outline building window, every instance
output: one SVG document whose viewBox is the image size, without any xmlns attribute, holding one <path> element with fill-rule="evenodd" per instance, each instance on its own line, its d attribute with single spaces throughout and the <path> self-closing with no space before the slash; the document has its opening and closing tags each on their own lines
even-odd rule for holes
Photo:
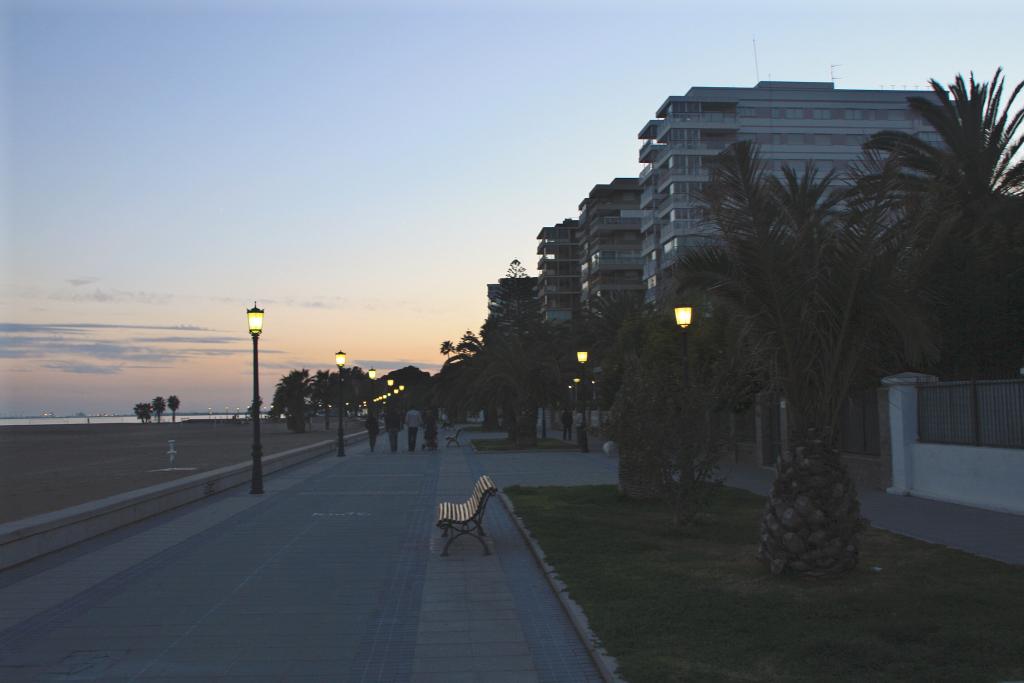
<svg viewBox="0 0 1024 683">
<path fill-rule="evenodd" d="M 738 107 L 737 112 L 739 117 L 751 118 L 757 116 L 757 110 L 752 107 Z"/>
<path fill-rule="evenodd" d="M 812 118 L 819 120 L 832 119 L 831 110 L 827 109 L 812 109 Z"/>
<path fill-rule="evenodd" d="M 848 120 L 861 120 L 865 119 L 865 110 L 859 109 L 847 109 L 845 117 Z"/>
<path fill-rule="evenodd" d="M 645 284 L 647 289 L 652 289 L 656 288 L 657 284 L 657 275 L 652 275 L 647 279 Z"/>
</svg>

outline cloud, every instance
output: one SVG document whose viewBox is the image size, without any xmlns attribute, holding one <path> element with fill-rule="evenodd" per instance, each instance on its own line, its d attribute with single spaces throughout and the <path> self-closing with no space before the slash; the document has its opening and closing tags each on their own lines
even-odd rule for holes
<svg viewBox="0 0 1024 683">
<path fill-rule="evenodd" d="M 165 336 L 161 337 L 142 337 L 134 338 L 130 341 L 141 343 L 160 344 L 169 343 L 220 344 L 235 343 L 239 343 L 239 337 L 221 336 L 189 337 L 185 336 Z"/>
<path fill-rule="evenodd" d="M 131 302 L 152 305 L 160 305 L 168 303 L 173 297 L 169 294 L 156 292 L 134 291 L 96 288 L 89 292 L 55 292 L 48 297 L 53 300 L 67 301 L 79 303 L 84 302 L 112 303 Z"/>
<path fill-rule="evenodd" d="M 77 287 L 97 282 L 100 278 L 92 277 L 84 277 L 82 278 L 73 278 L 65 280 L 73 286 Z"/>
<path fill-rule="evenodd" d="M 102 365 L 65 361 L 59 361 L 51 363 L 44 364 L 44 367 L 74 374 L 99 374 L 104 375 L 117 374 L 121 372 L 123 366 L 117 365 Z"/>
<path fill-rule="evenodd" d="M 104 329 L 116 330 L 118 329 L 137 330 L 186 331 L 205 331 L 209 332 L 216 331 L 209 328 L 186 324 L 166 326 L 146 325 L 95 323 L 22 323 L 0 322 L 0 333 L 57 333 L 80 334 L 81 330 Z"/>
</svg>

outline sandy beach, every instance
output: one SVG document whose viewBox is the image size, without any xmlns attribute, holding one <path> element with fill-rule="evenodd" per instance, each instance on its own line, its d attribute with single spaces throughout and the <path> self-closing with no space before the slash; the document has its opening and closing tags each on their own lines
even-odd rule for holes
<svg viewBox="0 0 1024 683">
<path fill-rule="evenodd" d="M 0 524 L 240 462 L 248 462 L 251 456 L 252 428 L 250 424 L 215 424 L 200 422 L 166 422 L 159 424 L 71 425 L 47 426 L 13 426 L 0 429 Z M 335 438 L 337 423 L 332 420 L 330 432 L 323 429 L 323 420 L 314 420 L 313 431 L 302 434 L 290 434 L 282 423 L 262 425 L 263 453 L 267 455 Z M 174 467 L 195 470 L 158 471 L 168 467 L 168 439 L 175 439 L 177 454 Z M 363 430 L 359 421 L 347 420 L 347 434 Z"/>
</svg>

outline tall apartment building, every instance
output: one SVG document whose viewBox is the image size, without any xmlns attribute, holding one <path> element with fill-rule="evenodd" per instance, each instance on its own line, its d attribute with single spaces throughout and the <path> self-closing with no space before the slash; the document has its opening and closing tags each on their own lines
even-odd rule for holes
<svg viewBox="0 0 1024 683">
<path fill-rule="evenodd" d="M 614 178 L 611 183 L 595 185 L 589 194 L 579 205 L 579 251 L 580 299 L 583 306 L 592 299 L 609 292 L 642 290 L 640 186 L 638 178 Z"/>
<path fill-rule="evenodd" d="M 683 96 L 670 96 L 637 135 L 643 141 L 638 160 L 645 165 L 640 175 L 643 276 L 646 300 L 654 301 L 666 285 L 664 274 L 681 252 L 714 236 L 714 228 L 703 223 L 696 198 L 710 176 L 708 160 L 736 141 L 750 140 L 757 143 L 769 169 L 778 173 L 784 164 L 800 169 L 810 159 L 822 170 L 843 170 L 861 155 L 861 145 L 875 132 L 895 129 L 934 141 L 938 137 L 931 127 L 907 108 L 909 96 L 934 96 L 923 91 L 871 90 L 837 90 L 831 82 L 761 82 L 752 88 L 732 87 L 693 87 Z"/>
<path fill-rule="evenodd" d="M 538 243 L 537 252 L 539 256 L 538 267 L 540 274 L 538 280 L 538 295 L 545 320 L 557 321 L 569 320 L 578 309 L 580 301 L 580 262 L 578 234 L 579 221 L 572 219 L 566 219 L 556 225 L 543 227 L 537 235 Z"/>
</svg>

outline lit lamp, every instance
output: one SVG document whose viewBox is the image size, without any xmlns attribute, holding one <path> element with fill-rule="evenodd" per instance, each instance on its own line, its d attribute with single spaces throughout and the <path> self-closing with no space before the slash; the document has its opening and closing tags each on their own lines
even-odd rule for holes
<svg viewBox="0 0 1024 683">
<path fill-rule="evenodd" d="M 374 368 L 370 368 L 368 371 L 368 376 L 370 380 L 375 380 L 377 372 Z"/>
<path fill-rule="evenodd" d="M 345 457 L 344 442 L 344 427 L 343 423 L 344 415 L 343 382 L 342 370 L 346 362 L 346 354 L 342 351 L 336 352 L 336 362 L 339 372 L 339 408 L 338 431 L 338 440 L 337 457 Z"/>
<path fill-rule="evenodd" d="M 674 310 L 676 324 L 684 330 L 690 326 L 692 321 L 692 307 L 676 307 Z"/>
<path fill-rule="evenodd" d="M 689 378 L 687 344 L 687 330 L 692 322 L 692 307 L 685 306 L 675 307 L 674 311 L 676 323 L 682 330 L 683 350 L 683 383 L 684 387 L 688 387 Z"/>
<path fill-rule="evenodd" d="M 404 391 L 405 389 L 405 385 L 399 385 L 399 391 Z"/>
<path fill-rule="evenodd" d="M 394 379 L 392 378 L 388 378 L 387 381 L 387 385 L 389 388 L 394 386 Z"/>
<path fill-rule="evenodd" d="M 584 364 L 588 361 L 588 355 L 589 355 L 587 351 L 578 351 L 576 355 L 577 355 L 577 359 L 579 363 Z"/>
<path fill-rule="evenodd" d="M 257 308 L 255 301 L 253 308 L 247 309 L 248 327 L 253 343 L 253 397 L 251 409 L 253 424 L 253 432 L 251 485 L 250 494 L 263 494 L 262 459 L 262 452 L 259 415 L 260 404 L 259 389 L 258 354 L 258 340 L 263 328 L 264 310 Z"/>
</svg>

